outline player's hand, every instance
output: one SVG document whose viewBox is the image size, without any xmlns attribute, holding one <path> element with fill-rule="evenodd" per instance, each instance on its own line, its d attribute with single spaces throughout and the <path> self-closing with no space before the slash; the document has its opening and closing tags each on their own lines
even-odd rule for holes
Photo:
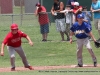
<svg viewBox="0 0 100 75">
<path fill-rule="evenodd" d="M 97 41 L 94 37 L 93 40 L 95 43 Z"/>
<path fill-rule="evenodd" d="M 0 55 L 3 56 L 4 56 L 4 52 L 1 52 Z"/>
<path fill-rule="evenodd" d="M 33 42 L 29 42 L 30 45 L 33 46 Z"/>
</svg>

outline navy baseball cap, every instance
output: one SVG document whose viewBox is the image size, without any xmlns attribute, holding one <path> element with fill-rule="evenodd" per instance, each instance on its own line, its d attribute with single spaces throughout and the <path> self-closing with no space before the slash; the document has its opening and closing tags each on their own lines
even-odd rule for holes
<svg viewBox="0 0 100 75">
<path fill-rule="evenodd" d="M 84 18 L 84 15 L 83 14 L 79 14 L 78 13 L 77 18 Z"/>
</svg>

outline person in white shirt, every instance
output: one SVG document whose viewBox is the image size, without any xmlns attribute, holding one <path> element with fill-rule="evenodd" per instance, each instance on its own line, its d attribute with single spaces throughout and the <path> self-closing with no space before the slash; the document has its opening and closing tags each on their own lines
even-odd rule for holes
<svg viewBox="0 0 100 75">
<path fill-rule="evenodd" d="M 72 17 L 73 13 L 71 12 L 74 10 L 72 10 L 70 5 L 66 5 L 66 6 L 65 10 L 59 12 L 64 13 L 65 13 L 66 19 L 66 27 L 67 37 L 67 41 L 69 41 L 70 28 L 72 24 Z"/>
</svg>

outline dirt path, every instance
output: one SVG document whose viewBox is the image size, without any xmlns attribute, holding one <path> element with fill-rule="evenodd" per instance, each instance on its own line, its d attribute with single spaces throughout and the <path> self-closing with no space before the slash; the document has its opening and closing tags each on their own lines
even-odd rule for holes
<svg viewBox="0 0 100 75">
<path fill-rule="evenodd" d="M 68 65 L 66 66 L 33 66 L 34 70 L 32 71 L 37 70 L 39 71 L 44 70 L 50 70 L 57 69 L 61 69 L 74 68 L 79 68 L 81 67 L 76 67 L 76 65 Z M 16 67 L 16 71 L 12 71 L 14 72 L 21 71 L 29 71 L 29 69 L 22 67 Z M 10 67 L 5 68 L 7 67 L 3 68 L 0 68 L 0 72 L 12 72 L 10 69 Z M 84 66 L 80 68 L 100 68 L 100 65 L 96 66 L 98 67 L 93 67 L 93 65 L 82 65 Z"/>
</svg>

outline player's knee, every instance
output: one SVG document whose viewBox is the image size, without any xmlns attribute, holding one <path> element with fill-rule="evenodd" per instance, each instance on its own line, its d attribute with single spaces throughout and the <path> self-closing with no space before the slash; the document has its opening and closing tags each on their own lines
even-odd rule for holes
<svg viewBox="0 0 100 75">
<path fill-rule="evenodd" d="M 90 48 L 86 48 L 89 50 L 92 50 L 91 46 Z"/>
<path fill-rule="evenodd" d="M 89 49 L 88 50 L 92 49 L 91 46 L 89 46 L 85 48 Z"/>
<path fill-rule="evenodd" d="M 10 58 L 15 58 L 15 55 L 11 55 Z"/>
</svg>

